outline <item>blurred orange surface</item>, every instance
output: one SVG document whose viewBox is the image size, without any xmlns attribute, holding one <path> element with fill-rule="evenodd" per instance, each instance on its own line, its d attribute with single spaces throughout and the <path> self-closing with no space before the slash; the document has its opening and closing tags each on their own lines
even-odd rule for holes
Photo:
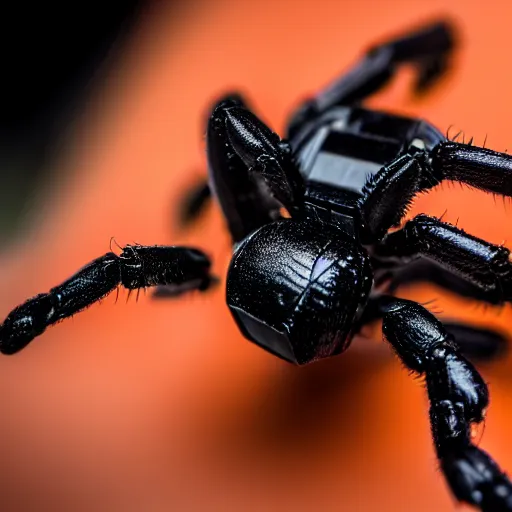
<svg viewBox="0 0 512 512">
<path fill-rule="evenodd" d="M 344 356 L 302 368 L 292 367 L 242 339 L 224 303 L 223 286 L 206 295 L 192 294 L 178 301 L 125 300 L 114 296 L 49 330 L 17 356 L 0 358 L 0 499 L 4 511 L 108 511 L 293 510 L 450 511 L 457 507 L 438 471 L 428 425 L 428 405 L 422 384 L 411 378 L 381 341 L 356 340 Z M 407 72 L 388 90 L 371 101 L 373 106 L 427 118 L 442 130 L 461 129 L 477 143 L 505 151 L 510 135 L 512 75 L 507 60 L 512 8 L 507 2 L 487 6 L 476 0 L 446 3 L 440 0 L 280 1 L 240 2 L 204 0 L 174 10 L 158 2 L 147 12 L 125 53 L 108 74 L 59 165 L 61 179 L 51 184 L 37 223 L 2 260 L 0 310 L 3 315 L 23 300 L 62 281 L 85 263 L 108 251 L 112 235 L 119 243 L 164 244 L 185 243 L 204 248 L 215 260 L 215 273 L 223 276 L 230 257 L 230 242 L 216 205 L 187 233 L 178 230 L 174 221 L 177 201 L 204 169 L 204 125 L 206 109 L 220 93 L 236 88 L 245 91 L 259 114 L 280 132 L 292 107 L 350 65 L 368 44 L 435 16 L 448 15 L 460 25 L 461 45 L 452 74 L 427 97 L 418 100 L 409 94 Z M 509 204 L 480 193 L 448 185 L 417 200 L 411 215 L 423 211 L 445 218 L 495 243 L 512 239 L 512 215 Z M 507 357 L 481 369 L 491 389 L 491 405 L 480 445 L 493 454 L 505 470 L 512 472 L 512 447 L 509 436 L 512 421 L 512 361 Z M 430 286 L 403 291 L 405 296 L 424 301 L 434 298 L 441 317 L 457 317 L 510 329 L 510 308 L 497 312 L 447 295 Z"/>
</svg>

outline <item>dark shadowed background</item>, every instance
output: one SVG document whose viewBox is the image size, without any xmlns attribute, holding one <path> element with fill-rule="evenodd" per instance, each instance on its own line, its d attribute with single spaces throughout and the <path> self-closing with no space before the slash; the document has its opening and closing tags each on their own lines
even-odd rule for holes
<svg viewBox="0 0 512 512">
<path fill-rule="evenodd" d="M 2 183 L 0 190 L 0 240 L 3 251 L 7 239 L 20 234 L 20 224 L 34 214 L 34 200 L 53 171 L 53 160 L 70 139 L 70 132 L 80 113 L 84 111 L 92 94 L 123 50 L 124 45 L 146 9 L 147 4 L 139 0 L 128 0 L 124 2 L 114 2 L 109 10 L 99 1 L 81 2 L 65 5 L 58 2 L 46 2 L 40 5 L 29 5 L 11 2 L 2 8 L 3 29 L 0 38 L 0 56 L 2 63 L 2 93 L 0 99 L 0 168 Z"/>
<path fill-rule="evenodd" d="M 427 118 L 442 130 L 461 129 L 476 142 L 504 151 L 510 142 L 512 75 L 507 67 L 512 9 L 504 2 L 488 10 L 479 0 L 446 3 L 440 0 L 278 1 L 242 2 L 197 0 L 182 4 L 126 2 L 111 14 L 93 4 L 29 13 L 30 23 L 19 12 L 11 16 L 15 35 L 3 43 L 5 92 L 0 125 L 3 145 L 0 149 L 0 231 L 2 239 L 0 313 L 5 316 L 17 303 L 62 281 L 85 263 L 108 251 L 112 235 L 120 243 L 164 244 L 187 243 L 203 248 L 214 258 L 216 274 L 224 275 L 231 249 L 218 209 L 214 205 L 200 222 L 185 233 L 175 227 L 176 205 L 183 192 L 204 173 L 204 121 L 208 105 L 226 89 L 241 88 L 264 119 L 280 132 L 289 111 L 303 98 L 350 65 L 368 44 L 435 16 L 448 15 L 459 25 L 461 44 L 452 73 L 426 98 L 413 98 L 409 92 L 410 76 L 406 71 L 391 87 L 371 101 L 372 106 Z M 221 287 L 209 294 L 188 296 L 179 301 L 151 301 L 148 295 L 125 303 L 126 293 L 111 297 L 46 332 L 19 355 L 0 358 L 0 506 L 6 511 L 79 511 L 258 510 L 331 511 L 339 510 L 448 511 L 456 507 L 437 468 L 428 426 L 428 406 L 423 386 L 399 366 L 376 330 L 375 341 L 358 339 L 344 356 L 302 368 L 292 367 L 243 340 L 227 312 Z M 409 215 L 422 211 L 437 215 L 497 244 L 512 239 L 511 205 L 478 192 L 446 186 L 418 199 Z M 481 369 L 491 390 L 491 405 L 480 445 L 493 454 L 505 470 L 512 471 L 512 448 L 509 438 L 512 398 L 512 362 L 508 356 Z M 498 312 L 458 299 L 429 286 L 401 291 L 402 297 L 436 301 L 432 307 L 443 318 L 462 317 L 476 324 L 490 324 L 510 330 L 510 308 Z"/>
</svg>

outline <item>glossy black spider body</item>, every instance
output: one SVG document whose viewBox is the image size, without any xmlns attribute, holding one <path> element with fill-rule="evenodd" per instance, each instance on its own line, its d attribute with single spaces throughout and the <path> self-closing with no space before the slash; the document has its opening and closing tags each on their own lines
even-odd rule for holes
<svg viewBox="0 0 512 512">
<path fill-rule="evenodd" d="M 291 119 L 286 140 L 282 140 L 251 112 L 239 94 L 228 95 L 216 104 L 208 121 L 207 144 L 210 184 L 221 207 L 234 243 L 234 253 L 227 277 L 227 303 L 244 336 L 287 361 L 303 364 L 343 352 L 363 325 L 381 317 L 384 335 L 402 362 L 412 371 L 425 376 L 430 404 L 430 420 L 439 463 L 456 498 L 489 511 L 512 511 L 512 484 L 487 453 L 472 444 L 471 427 L 483 421 L 489 398 L 486 384 L 471 363 L 461 353 L 481 358 L 495 354 L 505 341 L 499 334 L 463 325 L 444 325 L 418 303 L 393 297 L 392 293 L 398 285 L 415 280 L 432 281 L 465 296 L 496 304 L 512 300 L 512 267 L 509 250 L 472 236 L 436 218 L 420 215 L 399 227 L 413 196 L 446 180 L 454 180 L 496 194 L 512 196 L 512 158 L 505 154 L 448 140 L 436 128 L 423 121 L 365 109 L 361 102 L 385 85 L 403 63 L 417 68 L 417 90 L 424 90 L 443 74 L 455 43 L 451 25 L 441 21 L 371 49 L 348 73 L 305 103 Z M 206 289 L 211 281 L 208 258 L 193 248 L 127 246 L 119 256 L 111 252 L 91 263 L 61 285 L 14 308 L 0 328 L 0 351 L 14 354 L 52 324 L 79 311 L 121 285 L 131 289 L 158 285 L 165 296 L 167 284 Z M 196 216 L 209 194 L 204 183 L 188 200 L 184 218 Z"/>
<path fill-rule="evenodd" d="M 422 158 L 446 137 L 425 122 L 349 106 L 336 106 L 293 129 L 289 142 L 295 165 L 301 172 L 301 178 L 295 177 L 301 188 L 289 202 L 282 201 L 293 212 L 293 218 L 271 222 L 254 231 L 252 226 L 242 228 L 238 234 L 238 226 L 231 226 L 234 239 L 244 240 L 235 252 L 228 278 L 228 304 L 244 335 L 268 350 L 292 362 L 301 364 L 339 353 L 346 348 L 367 304 L 373 282 L 382 280 L 378 260 L 371 262 L 375 243 L 382 238 L 383 228 L 379 224 L 391 225 L 389 221 L 398 221 L 411 196 L 401 189 L 408 174 L 417 181 L 421 171 L 413 156 L 417 153 Z M 238 99 L 226 99 L 215 110 L 218 116 L 237 116 L 248 123 L 235 135 L 243 137 L 251 132 L 257 138 L 268 136 L 257 120 L 251 118 Z M 385 185 L 375 189 L 379 173 L 391 162 L 390 169 L 386 171 Z M 372 203 L 378 198 L 378 211 Z"/>
</svg>

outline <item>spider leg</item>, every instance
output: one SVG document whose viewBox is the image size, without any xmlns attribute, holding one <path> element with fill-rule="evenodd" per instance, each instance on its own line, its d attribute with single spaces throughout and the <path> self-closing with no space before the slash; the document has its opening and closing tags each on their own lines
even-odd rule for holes
<svg viewBox="0 0 512 512">
<path fill-rule="evenodd" d="M 291 214 L 295 213 L 301 208 L 304 189 L 303 179 L 292 159 L 291 150 L 288 143 L 283 141 L 249 110 L 239 96 L 232 95 L 224 98 L 215 105 L 208 123 L 207 136 L 207 152 L 209 168 L 210 182 L 223 211 L 234 241 L 239 241 L 255 229 L 277 218 L 280 205 L 284 206 Z"/>
<path fill-rule="evenodd" d="M 151 295 L 151 299 L 174 299 L 180 297 L 185 293 L 192 290 L 198 290 L 203 291 L 210 290 L 220 284 L 221 280 L 215 276 L 212 275 L 202 278 L 201 284 L 194 280 L 179 284 L 173 284 L 157 285 Z"/>
<path fill-rule="evenodd" d="M 482 363 L 493 360 L 503 356 L 507 352 L 509 344 L 507 337 L 503 334 L 488 328 L 478 327 L 460 323 L 443 321 L 443 325 L 446 330 L 453 339 L 463 355 L 472 361 L 478 363 Z"/>
<path fill-rule="evenodd" d="M 489 400 L 487 386 L 478 372 L 460 353 L 443 325 L 423 307 L 414 302 L 382 295 L 372 303 L 383 318 L 383 333 L 401 360 L 409 369 L 425 376 L 430 404 L 430 419 L 433 438 L 441 468 L 453 493 L 458 500 L 480 507 L 483 512 L 512 511 L 512 483 L 488 454 L 473 444 L 471 440 L 471 426 L 482 422 Z"/>
<path fill-rule="evenodd" d="M 495 245 L 466 233 L 461 229 L 432 217 L 425 215 L 419 215 L 405 223 L 402 229 L 386 235 L 382 241 L 373 248 L 375 257 L 385 259 L 397 259 L 403 262 L 422 256 L 433 260 L 471 283 L 482 291 L 487 302 L 494 304 L 501 304 L 512 300 L 512 263 L 509 258 L 510 252 L 506 247 Z"/>
<path fill-rule="evenodd" d="M 444 328 L 453 339 L 455 343 L 463 355 L 474 362 L 483 363 L 497 359 L 507 352 L 509 344 L 508 338 L 503 334 L 493 329 L 474 326 L 454 321 L 443 320 L 442 324 Z M 370 298 L 356 329 L 357 331 L 366 325 L 383 318 L 378 298 Z"/>
<path fill-rule="evenodd" d="M 436 145 L 429 156 L 425 151 L 412 147 L 410 152 L 399 157 L 374 175 L 370 175 L 365 185 L 360 203 L 365 232 L 363 236 L 365 243 L 371 243 L 383 236 L 390 227 L 398 225 L 415 195 L 432 188 L 445 180 L 453 180 L 492 193 L 512 197 L 512 156 L 487 149 L 448 141 Z"/>
<path fill-rule="evenodd" d="M 388 165 L 383 167 L 374 175 L 369 176 L 362 191 L 363 195 L 359 201 L 360 210 L 363 222 L 363 231 L 361 235 L 363 243 L 370 243 L 383 237 L 389 228 L 399 223 L 420 187 L 423 171 L 420 161 L 414 155 L 406 154 L 396 159 Z"/>
<path fill-rule="evenodd" d="M 385 283 L 385 292 L 394 295 L 400 287 L 418 283 L 428 283 L 433 284 L 450 292 L 472 300 L 481 301 L 489 303 L 488 295 L 481 289 L 465 279 L 434 262 L 420 257 L 404 265 L 393 266 L 385 270 L 381 280 Z M 489 361 L 501 356 L 507 351 L 509 346 L 508 337 L 501 333 L 487 328 L 476 327 L 454 322 L 443 321 L 443 325 L 454 338 L 462 353 L 473 361 Z M 380 262 L 375 260 L 377 269 Z"/>
<path fill-rule="evenodd" d="M 389 283 L 386 288 L 386 292 L 394 295 L 397 289 L 402 286 L 417 283 L 431 283 L 450 292 L 468 299 L 490 303 L 488 294 L 480 288 L 472 283 L 447 269 L 435 262 L 420 257 L 412 261 L 405 265 L 396 265 L 389 269 L 386 278 Z M 376 266 L 381 263 L 377 261 Z"/>
<path fill-rule="evenodd" d="M 439 143 L 432 151 L 431 162 L 432 173 L 438 183 L 442 180 L 450 180 L 461 182 L 484 191 L 506 196 L 512 197 L 512 156 L 507 154 L 476 146 L 449 141 Z"/>
<path fill-rule="evenodd" d="M 196 249 L 181 247 L 127 245 L 119 256 L 110 252 L 92 261 L 63 283 L 53 288 L 47 293 L 38 294 L 12 310 L 0 326 L 0 352 L 4 354 L 13 354 L 24 348 L 28 343 L 45 331 L 47 327 L 82 310 L 105 297 L 120 285 L 130 290 L 160 285 L 173 284 L 185 284 L 195 283 L 195 289 L 204 290 L 210 282 L 209 270 L 210 262 L 204 254 Z"/>
<path fill-rule="evenodd" d="M 180 226 L 187 226 L 190 224 L 200 216 L 211 199 L 211 190 L 206 180 L 201 180 L 186 192 L 179 205 L 178 220 Z"/>
<path fill-rule="evenodd" d="M 334 106 L 339 105 L 350 105 L 361 101 L 384 87 L 396 74 L 400 66 L 411 63 L 417 70 L 416 84 L 415 89 L 419 92 L 425 90 L 444 74 L 447 68 L 448 61 L 455 44 L 454 28 L 446 21 L 438 21 L 422 27 L 417 30 L 383 43 L 371 47 L 359 61 L 346 73 L 302 105 L 290 122 L 290 132 L 304 121 L 312 119 Z"/>
</svg>

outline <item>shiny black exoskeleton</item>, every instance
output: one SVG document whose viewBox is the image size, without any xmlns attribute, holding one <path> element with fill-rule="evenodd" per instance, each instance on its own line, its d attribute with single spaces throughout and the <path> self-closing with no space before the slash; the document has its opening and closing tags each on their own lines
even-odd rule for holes
<svg viewBox="0 0 512 512">
<path fill-rule="evenodd" d="M 182 217 L 185 221 L 197 215 L 212 189 L 221 207 L 235 246 L 227 280 L 227 303 L 244 336 L 274 354 L 300 365 L 343 352 L 363 325 L 380 318 L 384 335 L 402 362 L 412 371 L 425 377 L 428 392 L 432 433 L 441 468 L 456 498 L 488 512 L 512 511 L 512 483 L 487 453 L 472 444 L 471 427 L 483 421 L 489 398 L 486 384 L 466 357 L 493 357 L 502 347 L 505 339 L 497 333 L 464 325 L 442 323 L 421 305 L 391 295 L 399 285 L 416 280 L 432 281 L 464 296 L 495 304 L 512 301 L 512 267 L 509 250 L 472 236 L 436 218 L 420 215 L 400 225 L 413 196 L 446 180 L 454 180 L 496 194 L 512 197 L 512 156 L 449 140 L 428 122 L 365 109 L 362 101 L 385 85 L 404 63 L 417 69 L 416 90 L 423 91 L 443 75 L 455 44 L 451 24 L 438 22 L 370 49 L 348 73 L 302 105 L 289 122 L 287 137 L 284 141 L 253 114 L 239 94 L 228 95 L 215 104 L 208 122 L 207 141 L 210 187 L 203 184 L 187 198 Z M 158 285 L 161 295 L 166 293 L 162 285 L 206 289 L 211 282 L 208 258 L 198 251 L 188 248 L 127 246 L 119 257 L 111 252 L 91 263 L 64 283 L 12 310 L 0 328 L 0 351 L 11 354 L 21 349 L 45 328 L 91 304 L 121 284 L 129 289 Z"/>
</svg>

